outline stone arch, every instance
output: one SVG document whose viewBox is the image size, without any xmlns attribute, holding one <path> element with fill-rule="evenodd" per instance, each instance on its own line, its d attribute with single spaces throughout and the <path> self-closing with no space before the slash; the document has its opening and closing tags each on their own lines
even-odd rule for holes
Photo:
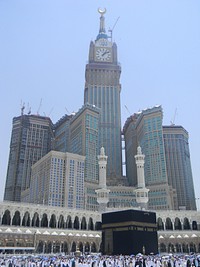
<svg viewBox="0 0 200 267">
<path fill-rule="evenodd" d="M 15 243 L 14 245 L 14 241 L 13 238 L 9 238 L 11 239 L 6 239 L 5 242 L 5 246 L 9 246 L 14 247 Z"/>
<path fill-rule="evenodd" d="M 164 225 L 162 220 L 163 219 L 159 217 L 157 220 L 157 226 L 158 232 L 160 230 L 164 230 Z"/>
<path fill-rule="evenodd" d="M 189 251 L 195 253 L 196 253 L 196 247 L 194 243 L 192 241 L 189 245 Z"/>
<path fill-rule="evenodd" d="M 86 219 L 84 216 L 81 221 L 81 230 L 86 230 L 87 228 Z"/>
<path fill-rule="evenodd" d="M 10 225 L 11 221 L 11 217 L 10 212 L 8 209 L 6 210 L 5 211 L 2 218 L 2 225 Z"/>
<path fill-rule="evenodd" d="M 97 250 L 95 242 L 92 242 L 91 247 L 91 252 L 94 252 L 92 253 L 97 252 Z"/>
<path fill-rule="evenodd" d="M 174 229 L 177 230 L 182 230 L 182 227 L 180 219 L 177 217 L 176 216 L 174 223 Z"/>
<path fill-rule="evenodd" d="M 46 252 L 44 253 L 50 254 L 52 251 L 52 242 L 50 241 L 48 241 L 46 247 Z"/>
<path fill-rule="evenodd" d="M 32 227 L 39 227 L 39 214 L 36 212 L 35 212 L 32 219 Z"/>
<path fill-rule="evenodd" d="M 22 222 L 22 226 L 26 226 L 24 227 L 30 226 L 30 215 L 28 211 L 26 211 L 23 217 Z"/>
<path fill-rule="evenodd" d="M 75 241 L 73 241 L 71 249 L 71 252 L 75 252 L 76 250 L 76 245 Z"/>
<path fill-rule="evenodd" d="M 93 220 L 90 216 L 88 224 L 88 230 L 94 230 L 94 225 Z"/>
<path fill-rule="evenodd" d="M 49 227 L 52 228 L 56 228 L 56 218 L 55 214 L 52 214 L 49 222 Z"/>
<path fill-rule="evenodd" d="M 176 253 L 181 253 L 182 251 L 181 244 L 180 243 L 176 243 L 175 246 Z"/>
<path fill-rule="evenodd" d="M 43 253 L 43 246 L 44 242 L 40 240 L 37 247 L 37 253 Z"/>
<path fill-rule="evenodd" d="M 102 224 L 102 223 L 97 221 L 95 224 L 95 230 L 97 231 L 101 230 Z"/>
<path fill-rule="evenodd" d="M 81 241 L 79 244 L 79 249 L 82 253 L 83 251 L 83 243 Z"/>
<path fill-rule="evenodd" d="M 168 230 L 173 230 L 173 227 L 171 219 L 168 217 L 166 218 L 165 229 Z"/>
<path fill-rule="evenodd" d="M 86 242 L 85 245 L 85 253 L 89 253 L 90 251 L 90 246 L 89 242 Z"/>
<path fill-rule="evenodd" d="M 162 243 L 160 245 L 160 253 L 167 252 L 166 248 L 166 244 Z"/>
<path fill-rule="evenodd" d="M 59 217 L 58 224 L 58 228 L 62 228 L 62 230 L 65 226 L 64 220 L 64 216 L 61 214 Z"/>
<path fill-rule="evenodd" d="M 79 219 L 77 215 L 74 220 L 74 229 L 77 229 L 78 231 L 79 227 Z"/>
<path fill-rule="evenodd" d="M 60 242 L 58 241 L 56 241 L 54 247 L 54 253 L 60 253 Z"/>
<path fill-rule="evenodd" d="M 198 228 L 197 221 L 192 221 L 192 230 L 198 230 Z"/>
<path fill-rule="evenodd" d="M 20 217 L 20 213 L 17 209 L 17 212 L 16 210 L 12 220 L 12 225 L 16 226 L 20 226 L 21 216 Z"/>
<path fill-rule="evenodd" d="M 187 217 L 185 217 L 183 223 L 183 229 L 186 230 L 190 230 L 190 225 L 189 221 Z"/>
<path fill-rule="evenodd" d="M 68 243 L 65 241 L 63 244 L 63 251 L 64 253 L 68 253 L 69 251 Z"/>
<path fill-rule="evenodd" d="M 172 253 L 176 250 L 174 248 L 174 244 L 170 243 L 168 245 L 168 253 Z"/>
<path fill-rule="evenodd" d="M 184 243 L 182 245 L 182 252 L 185 253 L 189 253 L 188 245 Z"/>
<path fill-rule="evenodd" d="M 72 229 L 72 219 L 70 215 L 67 216 L 66 228 L 71 229 Z"/>
<path fill-rule="evenodd" d="M 20 247 L 24 247 L 25 245 L 25 241 L 22 239 L 15 239 L 15 246 Z"/>
<path fill-rule="evenodd" d="M 48 218 L 46 213 L 45 212 L 42 216 L 41 223 L 41 227 L 48 227 Z"/>
</svg>

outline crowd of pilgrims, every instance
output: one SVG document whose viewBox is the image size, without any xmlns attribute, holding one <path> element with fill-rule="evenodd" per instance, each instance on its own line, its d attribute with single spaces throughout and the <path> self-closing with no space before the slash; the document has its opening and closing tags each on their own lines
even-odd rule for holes
<svg viewBox="0 0 200 267">
<path fill-rule="evenodd" d="M 0 267 L 200 267 L 200 254 L 186 255 L 173 255 L 171 254 L 163 256 L 159 255 L 150 255 L 148 256 L 140 254 L 136 255 L 126 256 L 121 255 L 117 256 L 104 256 L 100 255 L 71 256 L 58 255 L 50 256 L 40 255 L 18 256 L 0 255 Z"/>
</svg>

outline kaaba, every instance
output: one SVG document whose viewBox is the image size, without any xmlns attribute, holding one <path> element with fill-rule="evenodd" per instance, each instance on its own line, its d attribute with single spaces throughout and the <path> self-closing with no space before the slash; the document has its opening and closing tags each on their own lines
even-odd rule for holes
<svg viewBox="0 0 200 267">
<path fill-rule="evenodd" d="M 117 255 L 121 254 L 125 255 L 129 255 L 141 253 L 146 255 L 151 253 L 156 254 L 158 253 L 158 238 L 157 234 L 156 213 L 147 211 L 137 210 L 125 210 L 121 211 L 104 213 L 102 215 L 102 246 L 103 254 L 108 255 Z"/>
</svg>

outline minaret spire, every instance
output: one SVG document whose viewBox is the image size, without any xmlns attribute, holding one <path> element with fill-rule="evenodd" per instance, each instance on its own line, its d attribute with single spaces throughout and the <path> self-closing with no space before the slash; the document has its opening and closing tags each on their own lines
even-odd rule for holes
<svg viewBox="0 0 200 267">
<path fill-rule="evenodd" d="M 108 37 L 106 33 L 105 26 L 105 19 L 104 15 L 106 12 L 106 8 L 102 9 L 98 8 L 98 12 L 99 12 L 101 16 L 100 17 L 100 23 L 99 34 L 97 36 L 96 40 L 103 39 L 107 39 Z"/>
<path fill-rule="evenodd" d="M 101 147 L 100 154 L 98 157 L 99 167 L 99 184 L 100 188 L 106 188 L 106 172 L 107 158 L 108 158 L 105 154 L 105 152 L 104 147 Z"/>
<path fill-rule="evenodd" d="M 137 155 L 135 155 L 135 160 L 137 167 L 137 177 L 138 185 L 136 191 L 135 189 L 136 195 L 136 201 L 141 208 L 146 209 L 148 204 L 149 199 L 148 196 L 149 189 L 146 188 L 145 184 L 144 167 L 145 160 L 145 156 L 146 155 L 142 154 L 141 148 L 142 147 L 138 146 L 137 151 Z"/>
<path fill-rule="evenodd" d="M 105 30 L 105 19 L 104 15 L 106 12 L 106 8 L 103 9 L 105 10 L 103 10 L 99 8 L 98 7 L 98 11 L 101 15 L 100 20 L 100 25 L 99 34 L 107 32 Z"/>
<path fill-rule="evenodd" d="M 98 156 L 99 172 L 99 186 L 100 188 L 94 191 L 97 193 L 97 201 L 99 205 L 99 211 L 101 212 L 105 212 L 109 201 L 109 194 L 110 190 L 108 188 L 107 190 L 106 181 L 106 172 L 107 158 L 108 158 L 105 154 L 105 152 L 104 147 L 101 147 L 100 151 L 100 155 Z"/>
</svg>

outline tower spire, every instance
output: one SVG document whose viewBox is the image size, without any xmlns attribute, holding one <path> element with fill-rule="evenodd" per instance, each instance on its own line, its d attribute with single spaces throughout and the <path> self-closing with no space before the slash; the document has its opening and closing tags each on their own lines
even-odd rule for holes
<svg viewBox="0 0 200 267">
<path fill-rule="evenodd" d="M 148 196 L 149 189 L 146 188 L 145 184 L 144 167 L 145 160 L 145 155 L 143 154 L 140 146 L 138 146 L 137 151 L 137 155 L 135 155 L 135 160 L 137 167 L 137 175 L 138 185 L 135 191 L 136 193 L 136 201 L 141 208 L 145 209 L 147 208 L 149 199 Z"/>
<path fill-rule="evenodd" d="M 105 212 L 107 207 L 107 203 L 109 202 L 109 194 L 110 190 L 108 188 L 107 190 L 106 181 L 106 172 L 107 158 L 108 158 L 105 154 L 105 152 L 104 147 L 101 147 L 100 154 L 98 157 L 99 171 L 99 186 L 100 188 L 96 190 L 95 191 L 97 195 L 97 201 L 99 205 L 99 211 L 101 212 Z"/>
<path fill-rule="evenodd" d="M 103 10 L 99 8 L 98 7 L 98 11 L 101 15 L 100 20 L 100 26 L 99 33 L 105 33 L 106 32 L 105 29 L 105 19 L 104 15 L 106 12 L 106 8 L 103 9 L 105 10 Z"/>
<path fill-rule="evenodd" d="M 104 15 L 106 12 L 106 8 L 103 9 L 99 8 L 98 7 L 98 11 L 101 16 L 100 17 L 100 24 L 99 33 L 97 37 L 97 40 L 101 38 L 103 38 L 107 39 L 108 37 L 106 33 L 105 26 L 105 19 Z"/>
</svg>

